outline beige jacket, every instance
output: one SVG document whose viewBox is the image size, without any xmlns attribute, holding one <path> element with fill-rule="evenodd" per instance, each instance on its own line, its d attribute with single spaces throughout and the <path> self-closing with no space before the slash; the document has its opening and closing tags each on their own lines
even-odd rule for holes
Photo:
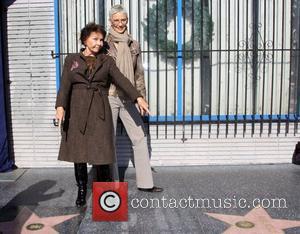
<svg viewBox="0 0 300 234">
<path fill-rule="evenodd" d="M 134 86 L 143 97 L 145 100 L 146 98 L 146 93 L 144 75 L 144 70 L 142 61 L 142 57 L 139 43 L 135 40 L 132 40 L 132 41 L 129 46 L 130 46 L 130 50 L 131 52 L 134 70 L 134 78 L 135 82 Z M 111 39 L 110 35 L 108 35 L 106 40 L 108 43 L 109 47 L 108 51 L 108 55 L 112 57 L 116 61 L 117 49 Z M 109 90 L 109 95 L 112 96 L 117 96 L 117 91 L 116 91 L 111 87 Z"/>
</svg>

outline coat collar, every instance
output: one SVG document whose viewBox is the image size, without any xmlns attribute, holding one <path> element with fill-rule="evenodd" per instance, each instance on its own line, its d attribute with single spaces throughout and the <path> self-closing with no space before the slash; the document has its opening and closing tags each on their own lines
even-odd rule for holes
<svg viewBox="0 0 300 234">
<path fill-rule="evenodd" d="M 94 77 L 96 72 L 102 67 L 107 58 L 104 54 L 100 54 L 96 55 L 96 61 L 95 68 L 90 76 L 91 77 L 87 77 L 87 70 L 88 68 L 86 63 L 86 59 L 82 52 L 82 50 L 79 54 L 79 56 L 82 61 L 80 67 L 79 66 L 77 70 L 76 68 L 76 73 L 80 74 L 82 76 L 86 79 L 91 82 L 92 81 Z"/>
</svg>

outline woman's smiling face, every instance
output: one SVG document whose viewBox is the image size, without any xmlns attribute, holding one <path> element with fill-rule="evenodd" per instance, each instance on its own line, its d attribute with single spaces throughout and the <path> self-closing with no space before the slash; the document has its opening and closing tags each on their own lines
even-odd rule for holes
<svg viewBox="0 0 300 234">
<path fill-rule="evenodd" d="M 119 33 L 124 33 L 124 32 L 127 28 L 128 18 L 126 13 L 119 12 L 112 15 L 110 21 L 111 21 L 111 25 L 114 30 L 115 31 Z"/>
<path fill-rule="evenodd" d="M 84 44 L 86 48 L 85 47 L 85 51 L 86 55 L 96 55 L 100 50 L 103 47 L 104 39 L 103 35 L 99 32 L 92 32 L 89 36 L 85 41 Z"/>
</svg>

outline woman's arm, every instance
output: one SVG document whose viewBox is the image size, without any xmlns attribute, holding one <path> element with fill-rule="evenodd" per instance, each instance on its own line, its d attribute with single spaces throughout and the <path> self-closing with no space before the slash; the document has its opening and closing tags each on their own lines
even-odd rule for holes
<svg viewBox="0 0 300 234">
<path fill-rule="evenodd" d="M 149 114 L 150 114 L 150 112 L 148 108 L 148 104 L 143 98 L 143 97 L 136 89 L 126 77 L 121 73 L 116 65 L 114 60 L 110 57 L 109 58 L 109 74 L 112 78 L 112 82 L 123 90 L 132 101 L 137 103 L 139 106 L 142 114 L 145 112 Z"/>
<path fill-rule="evenodd" d="M 65 110 L 69 100 L 69 96 L 71 87 L 71 82 L 69 77 L 68 77 L 71 67 L 71 60 L 69 54 L 65 59 L 63 71 L 60 84 L 60 87 L 57 95 L 55 109 L 56 107 L 56 116 L 55 116 L 58 121 L 59 127 L 64 118 Z"/>
</svg>

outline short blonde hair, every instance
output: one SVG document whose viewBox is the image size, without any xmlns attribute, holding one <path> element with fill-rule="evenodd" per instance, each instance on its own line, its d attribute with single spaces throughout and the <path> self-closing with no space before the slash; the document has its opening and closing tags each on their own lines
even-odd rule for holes
<svg viewBox="0 0 300 234">
<path fill-rule="evenodd" d="M 111 20 L 112 16 L 113 15 L 117 13 L 122 13 L 126 14 L 127 18 L 128 16 L 127 10 L 120 4 L 116 4 L 118 5 L 113 5 L 110 10 L 109 13 L 109 17 Z"/>
</svg>

